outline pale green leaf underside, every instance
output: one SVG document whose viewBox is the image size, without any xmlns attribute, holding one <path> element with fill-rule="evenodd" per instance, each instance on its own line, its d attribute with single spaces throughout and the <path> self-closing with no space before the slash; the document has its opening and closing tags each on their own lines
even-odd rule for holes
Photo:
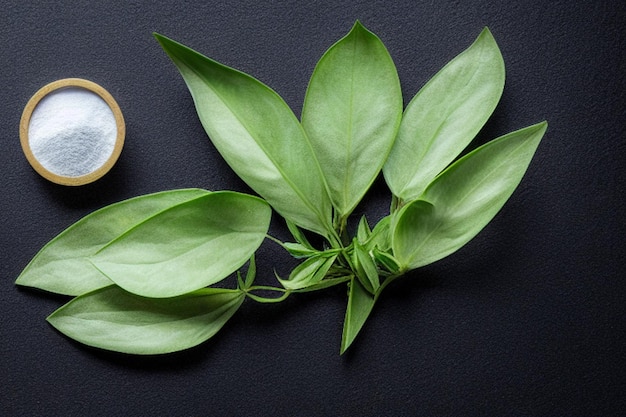
<svg viewBox="0 0 626 417">
<path fill-rule="evenodd" d="M 393 253 L 405 269 L 413 269 L 436 261 L 458 250 L 484 228 L 506 202 L 521 180 L 547 127 L 547 123 L 543 122 L 508 134 L 483 145 L 457 161 L 437 177 L 426 190 L 420 199 L 409 204 L 399 211 L 392 238 Z"/>
<path fill-rule="evenodd" d="M 383 170 L 385 178 L 393 194 L 405 201 L 417 199 L 432 180 L 437 175 L 462 152 L 483 126 L 495 108 L 503 91 L 505 76 L 504 62 L 498 47 L 490 31 L 486 27 L 471 46 L 451 61 L 441 70 L 417 93 L 405 110 L 395 143 Z"/>
<path fill-rule="evenodd" d="M 220 191 L 174 206 L 154 216 L 130 230 L 99 251 L 92 259 L 94 265 L 112 281 L 129 292 L 149 297 L 170 297 L 183 294 L 219 282 L 244 264 L 254 253 L 265 238 L 270 223 L 271 211 L 269 205 L 258 197 L 227 191 Z"/>
<path fill-rule="evenodd" d="M 374 296 L 367 291 L 361 284 L 358 279 L 353 278 L 350 283 L 350 288 L 347 308 L 345 316 L 342 336 L 341 349 L 342 354 L 348 349 L 365 323 L 374 306 L 375 300 Z"/>
<path fill-rule="evenodd" d="M 187 189 L 162 192 L 134 198 L 107 206 L 84 217 L 61 233 L 41 249 L 16 280 L 16 284 L 40 289 L 56 293 L 75 296 L 106 286 L 111 285 L 111 281 L 95 268 L 88 259 L 104 246 L 137 224 L 158 213 L 174 205 L 208 194 L 208 191 L 197 189 Z"/>
<path fill-rule="evenodd" d="M 402 96 L 399 79 L 393 61 L 380 39 L 357 22 L 348 35 L 341 39 L 326 52 L 316 66 L 308 87 L 302 112 L 302 124 L 313 146 L 329 188 L 333 204 L 342 217 L 350 214 L 366 192 L 380 171 L 393 144 L 402 114 Z"/>
<path fill-rule="evenodd" d="M 174 41 L 160 35 L 155 35 L 161 45 L 179 69 L 192 95 L 201 122 L 216 148 L 235 172 L 253 189 L 271 204 L 278 213 L 302 227 L 328 237 L 332 230 L 332 214 L 330 200 L 320 168 L 304 130 L 291 110 L 278 94 L 262 83 L 246 74 L 220 64 Z"/>
<path fill-rule="evenodd" d="M 47 319 L 50 324 L 67 336 L 89 346 L 131 354 L 163 354 L 182 350 L 198 345 L 215 335 L 237 310 L 245 298 L 242 292 L 213 288 L 200 290 L 179 297 L 159 299 L 142 297 L 131 294 L 113 285 L 78 297 L 54 312 Z"/>
</svg>

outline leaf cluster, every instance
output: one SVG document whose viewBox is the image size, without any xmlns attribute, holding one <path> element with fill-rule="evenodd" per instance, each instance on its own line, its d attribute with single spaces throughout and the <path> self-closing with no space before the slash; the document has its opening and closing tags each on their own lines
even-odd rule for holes
<svg viewBox="0 0 626 417">
<path fill-rule="evenodd" d="M 545 121 L 499 137 L 459 157 L 494 111 L 504 88 L 505 72 L 502 56 L 490 31 L 486 27 L 475 41 L 431 78 L 403 110 L 402 92 L 395 65 L 381 40 L 357 21 L 349 33 L 328 49 L 314 69 L 304 100 L 301 121 L 276 92 L 251 76 L 228 67 L 162 35 L 154 35 L 179 70 L 190 91 L 201 122 L 212 142 L 229 165 L 260 197 L 230 191 L 176 190 L 143 196 L 108 206 L 83 218 L 47 244 L 18 277 L 16 284 L 77 297 L 50 315 L 47 320 L 65 335 L 91 346 L 134 354 L 160 354 L 192 347 L 212 337 L 238 309 L 246 297 L 262 303 L 280 302 L 294 293 L 315 291 L 337 285 L 348 285 L 348 297 L 340 352 L 349 348 L 366 321 L 383 289 L 401 275 L 454 253 L 480 232 L 504 205 L 521 180 L 546 129 Z M 277 276 L 277 286 L 256 285 L 255 252 L 267 237 L 301 261 L 286 277 Z M 393 196 L 388 215 L 373 224 L 363 215 L 354 231 L 348 230 L 348 219 L 381 172 Z M 284 218 L 294 241 L 284 242 L 268 235 L 272 209 Z M 218 288 L 213 286 L 235 273 L 237 288 Z M 324 242 L 319 248 L 309 242 L 310 233 L 319 235 Z M 239 270 L 247 263 L 246 276 Z"/>
</svg>

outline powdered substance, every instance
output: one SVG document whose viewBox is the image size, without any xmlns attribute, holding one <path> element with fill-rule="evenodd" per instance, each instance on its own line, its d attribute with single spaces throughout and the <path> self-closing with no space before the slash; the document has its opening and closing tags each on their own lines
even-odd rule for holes
<svg viewBox="0 0 626 417">
<path fill-rule="evenodd" d="M 68 177 L 80 177 L 91 173 L 102 167 L 113 153 L 117 136 L 117 127 L 115 117 L 110 107 L 99 95 L 86 89 L 77 87 L 67 87 L 52 92 L 43 98 L 36 106 L 31 116 L 28 129 L 28 141 L 33 155 L 44 168 L 56 175 Z"/>
</svg>

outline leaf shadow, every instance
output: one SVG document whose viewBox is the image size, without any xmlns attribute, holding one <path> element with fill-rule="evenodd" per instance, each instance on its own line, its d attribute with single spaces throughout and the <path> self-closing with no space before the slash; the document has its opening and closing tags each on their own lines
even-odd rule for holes
<svg viewBox="0 0 626 417">
<path fill-rule="evenodd" d="M 390 284 L 385 289 L 377 301 L 370 316 L 354 342 L 342 356 L 345 366 L 368 365 L 364 361 L 371 356 L 376 357 L 381 346 L 372 342 L 380 338 L 372 336 L 378 333 L 377 327 L 382 323 L 397 322 L 397 318 L 393 319 L 384 316 L 385 312 L 396 316 L 404 312 L 420 310 L 421 300 L 425 300 L 429 292 L 441 290 L 446 284 L 445 275 L 438 269 L 427 266 L 410 272 Z"/>
</svg>

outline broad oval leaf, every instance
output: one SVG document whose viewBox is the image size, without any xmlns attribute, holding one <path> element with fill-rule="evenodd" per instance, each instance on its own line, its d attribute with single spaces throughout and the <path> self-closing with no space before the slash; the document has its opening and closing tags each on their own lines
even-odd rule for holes
<svg viewBox="0 0 626 417">
<path fill-rule="evenodd" d="M 332 201 L 340 216 L 347 217 L 362 198 L 380 171 L 393 144 L 401 118 L 403 105 L 400 84 L 395 65 L 381 40 L 357 21 L 350 32 L 327 51 L 316 65 L 306 93 L 302 114 L 302 124 L 312 144 L 329 187 Z"/>
<path fill-rule="evenodd" d="M 412 269 L 432 263 L 452 253 L 460 248 L 480 232 L 497 213 L 508 199 L 521 180 L 547 127 L 547 123 L 543 122 L 511 133 L 494 140 L 478 148 L 457 161 L 436 178 L 428 187 L 421 198 L 403 207 L 398 214 L 392 237 L 393 253 L 404 269 Z"/>
<path fill-rule="evenodd" d="M 395 143 L 383 170 L 386 181 L 394 195 L 407 202 L 418 198 L 432 180 L 437 175 L 462 152 L 480 130 L 494 110 L 502 94 L 505 78 L 504 62 L 499 49 L 490 31 L 486 27 L 471 46 L 451 61 L 430 80 L 414 97 L 405 110 Z"/>
<path fill-rule="evenodd" d="M 75 296 L 113 284 L 110 280 L 94 267 L 88 259 L 104 246 L 130 229 L 150 217 L 172 206 L 206 195 L 209 191 L 197 189 L 185 189 L 162 192 L 141 196 L 113 204 L 98 210 L 84 217 L 62 232 L 41 249 L 18 277 L 16 281 L 18 285 L 32 287 L 60 294 Z"/>
<path fill-rule="evenodd" d="M 253 189 L 273 206 L 278 213 L 302 227 L 328 237 L 332 232 L 332 216 L 330 198 L 317 160 L 301 125 L 291 110 L 279 95 L 267 86 L 248 75 L 223 65 L 163 36 L 155 34 L 156 38 L 180 71 L 192 95 L 201 123 L 217 149 L 234 171 Z"/>
<path fill-rule="evenodd" d="M 183 350 L 198 345 L 216 334 L 238 309 L 245 297 L 241 291 L 213 288 L 203 289 L 174 298 L 146 298 L 129 293 L 113 285 L 77 297 L 50 315 L 46 320 L 55 328 L 70 338 L 87 345 L 108 350 L 132 354 L 162 354 Z"/>
<path fill-rule="evenodd" d="M 267 203 L 258 197 L 227 191 L 212 193 L 172 207 L 159 213 L 133 228 L 100 250 L 92 259 L 95 266 L 115 283 L 129 292 L 149 297 L 170 297 L 187 293 L 220 281 L 242 266 L 254 253 L 265 238 L 270 222 L 271 210 Z"/>
</svg>

